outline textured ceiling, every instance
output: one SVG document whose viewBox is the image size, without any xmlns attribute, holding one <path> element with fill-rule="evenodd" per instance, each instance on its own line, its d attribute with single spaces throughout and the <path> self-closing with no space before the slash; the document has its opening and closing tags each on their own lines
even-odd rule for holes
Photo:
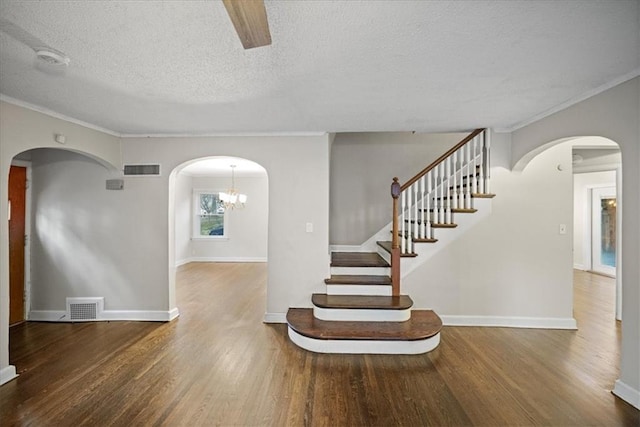
<svg viewBox="0 0 640 427">
<path fill-rule="evenodd" d="M 0 92 L 6 96 L 124 134 L 200 134 L 233 132 L 452 131 L 488 126 L 500 129 L 511 129 L 558 107 L 592 94 L 606 86 L 640 74 L 640 1 L 265 1 L 273 40 L 273 45 L 244 51 L 220 1 L 0 1 Z M 33 46 L 42 43 L 65 53 L 72 59 L 69 67 L 61 71 L 36 61 Z"/>
</svg>

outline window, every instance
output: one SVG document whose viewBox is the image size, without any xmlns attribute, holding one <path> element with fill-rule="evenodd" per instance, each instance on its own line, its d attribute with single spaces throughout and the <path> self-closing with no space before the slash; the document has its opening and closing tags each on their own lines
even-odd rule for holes
<svg viewBox="0 0 640 427">
<path fill-rule="evenodd" d="M 194 191 L 194 223 L 193 238 L 226 238 L 226 216 L 223 202 L 219 198 L 219 193 L 215 191 L 203 190 Z"/>
</svg>

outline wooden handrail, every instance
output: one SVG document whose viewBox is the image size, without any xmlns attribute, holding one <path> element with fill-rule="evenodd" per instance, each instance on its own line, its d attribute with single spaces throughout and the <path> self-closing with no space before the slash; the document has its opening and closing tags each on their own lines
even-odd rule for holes
<svg viewBox="0 0 640 427">
<path fill-rule="evenodd" d="M 474 138 L 479 134 L 485 130 L 485 128 L 478 128 L 446 152 L 424 169 L 416 175 L 401 186 L 401 191 L 405 190 L 420 179 L 423 176 L 433 169 L 456 151 Z"/>
</svg>

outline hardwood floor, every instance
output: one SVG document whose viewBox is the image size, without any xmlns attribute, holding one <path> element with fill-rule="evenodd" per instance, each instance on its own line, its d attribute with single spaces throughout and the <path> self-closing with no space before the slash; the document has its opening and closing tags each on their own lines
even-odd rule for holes
<svg viewBox="0 0 640 427">
<path fill-rule="evenodd" d="M 0 388 L 0 425 L 65 426 L 93 425 L 102 426 L 161 425 L 173 426 L 256 425 L 282 426 L 439 425 L 470 425 L 639 426 L 640 412 L 609 393 L 618 374 L 620 328 L 613 319 L 614 280 L 581 272 L 575 272 L 575 315 L 581 330 L 571 331 L 494 328 L 444 327 L 440 346 L 429 354 L 414 356 L 329 355 L 308 353 L 288 341 L 285 325 L 266 325 L 261 322 L 265 307 L 266 264 L 190 264 L 179 268 L 177 290 L 181 317 L 172 323 L 120 322 L 61 324 L 28 322 L 10 329 L 10 359 L 21 376 Z"/>
</svg>

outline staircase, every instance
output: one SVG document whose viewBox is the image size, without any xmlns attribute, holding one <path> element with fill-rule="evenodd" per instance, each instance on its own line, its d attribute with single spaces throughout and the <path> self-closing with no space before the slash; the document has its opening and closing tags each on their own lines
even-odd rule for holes
<svg viewBox="0 0 640 427">
<path fill-rule="evenodd" d="M 481 212 L 486 215 L 490 210 L 490 199 L 495 196 L 489 192 L 489 144 L 488 129 L 477 129 L 402 186 L 395 177 L 391 186 L 392 206 L 392 223 L 372 238 L 376 243 L 374 251 L 365 243 L 361 252 L 331 252 L 331 278 L 325 279 L 326 293 L 311 295 L 312 308 L 290 308 L 287 314 L 288 331 L 290 339 L 299 346 L 310 351 L 325 353 L 377 354 L 421 354 L 435 349 L 439 344 L 442 321 L 433 310 L 414 309 L 411 297 L 400 293 L 401 274 L 406 274 L 433 254 L 439 242 L 436 233 L 454 233 L 459 226 L 453 219 Z M 471 223 L 461 219 L 462 229 L 469 228 Z M 456 237 L 450 234 L 443 240 L 450 241 Z"/>
</svg>

